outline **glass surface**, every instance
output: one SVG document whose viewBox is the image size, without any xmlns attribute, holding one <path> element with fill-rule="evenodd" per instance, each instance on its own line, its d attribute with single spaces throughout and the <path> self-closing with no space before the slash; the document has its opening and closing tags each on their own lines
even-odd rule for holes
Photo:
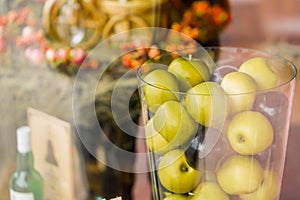
<svg viewBox="0 0 300 200">
<path fill-rule="evenodd" d="M 150 61 L 142 65 L 138 70 L 139 88 L 146 124 L 145 128 L 146 140 L 149 156 L 153 194 L 154 200 L 169 199 L 195 199 L 208 198 L 216 200 L 221 199 L 241 199 L 245 200 L 256 199 L 279 199 L 286 152 L 291 110 L 295 86 L 296 67 L 290 62 L 284 58 L 258 51 L 240 48 L 224 48 L 206 48 L 217 67 L 211 66 L 211 62 L 204 61 L 210 70 L 210 77 L 204 82 L 190 85 L 182 87 L 182 77 L 188 77 L 185 70 L 176 74 L 170 67 L 173 63 L 165 65 Z M 256 69 L 252 73 L 246 65 L 254 65 Z M 186 55 L 185 60 L 202 58 Z M 240 78 L 227 78 L 238 73 Z M 155 70 L 162 70 L 155 74 Z"/>
</svg>

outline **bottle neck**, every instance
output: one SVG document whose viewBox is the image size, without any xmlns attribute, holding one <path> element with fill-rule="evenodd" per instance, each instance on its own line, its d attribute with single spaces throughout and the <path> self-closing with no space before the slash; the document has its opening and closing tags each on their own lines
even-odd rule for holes
<svg viewBox="0 0 300 200">
<path fill-rule="evenodd" d="M 17 163 L 18 171 L 31 170 L 33 169 L 33 156 L 32 151 L 27 151 L 29 152 L 23 153 L 18 152 L 17 157 Z"/>
</svg>

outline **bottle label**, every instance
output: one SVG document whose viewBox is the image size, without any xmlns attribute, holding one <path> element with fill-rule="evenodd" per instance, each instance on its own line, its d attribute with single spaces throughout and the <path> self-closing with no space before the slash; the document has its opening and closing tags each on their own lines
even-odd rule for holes
<svg viewBox="0 0 300 200">
<path fill-rule="evenodd" d="M 11 190 L 10 191 L 10 200 L 34 200 L 34 194 L 32 193 L 22 193 Z"/>
</svg>

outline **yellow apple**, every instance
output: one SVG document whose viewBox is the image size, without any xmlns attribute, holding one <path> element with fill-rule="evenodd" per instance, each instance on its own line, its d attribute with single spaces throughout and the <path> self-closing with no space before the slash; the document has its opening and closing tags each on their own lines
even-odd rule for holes
<svg viewBox="0 0 300 200">
<path fill-rule="evenodd" d="M 202 82 L 207 81 L 209 80 L 210 76 L 210 72 L 208 66 L 202 61 L 198 59 L 187 60 L 187 59 L 180 57 L 178 57 L 171 62 L 168 68 L 168 71 L 175 75 L 179 81 L 180 83 L 179 85 L 182 91 L 185 91 L 190 88 Z"/>
<path fill-rule="evenodd" d="M 157 108 L 159 106 L 165 102 L 171 100 L 177 100 L 178 96 L 177 92 L 179 91 L 179 87 L 175 76 L 169 72 L 165 70 L 161 69 L 157 69 L 148 73 L 144 78 L 145 83 L 143 89 L 144 87 L 144 95 L 147 106 L 147 108 L 151 110 L 151 111 L 155 111 Z"/>
<path fill-rule="evenodd" d="M 184 144 L 191 138 L 196 134 L 197 127 L 197 123 L 193 119 L 186 110 L 184 106 L 180 103 L 176 101 L 167 101 L 159 107 L 153 117 L 153 125 L 155 130 L 168 142 L 172 144 L 172 146 L 179 146 Z"/>
<path fill-rule="evenodd" d="M 156 153 L 163 154 L 175 148 L 177 146 L 175 145 L 171 145 L 173 144 L 172 142 L 170 143 L 160 134 L 155 129 L 153 125 L 153 118 L 151 118 L 147 123 L 145 127 L 146 137 L 146 143 L 149 150 L 154 152 Z"/>
<path fill-rule="evenodd" d="M 277 85 L 279 81 L 279 77 L 276 69 L 271 62 L 270 62 L 266 59 L 262 57 L 256 57 L 249 59 L 242 63 L 239 69 L 240 72 L 243 72 L 248 74 L 255 79 L 256 82 L 258 87 L 258 90 L 264 90 L 269 89 L 276 86 Z"/>
<path fill-rule="evenodd" d="M 158 176 L 161 183 L 163 187 L 165 187 L 168 191 L 179 194 L 182 194 L 190 192 L 197 186 L 200 180 L 201 176 L 201 172 L 198 171 L 189 166 L 186 160 L 186 158 L 183 150 L 177 149 L 168 152 L 163 156 L 159 163 L 158 168 Z"/>
<path fill-rule="evenodd" d="M 228 95 L 229 103 L 231 109 L 230 110 L 231 114 L 236 113 L 241 111 L 250 110 L 252 107 L 254 103 L 256 94 L 256 83 L 254 79 L 252 77 L 245 73 L 241 72 L 232 72 L 228 74 L 222 79 L 221 86 Z"/>
<path fill-rule="evenodd" d="M 236 195 L 241 194 L 253 192 L 258 189 L 259 185 L 260 185 L 263 178 L 263 169 L 261 165 L 254 157 L 248 156 L 237 155 L 233 155 L 223 161 L 221 161 L 220 166 L 216 169 L 216 173 L 218 182 L 223 190 L 227 193 L 232 195 Z"/>
<path fill-rule="evenodd" d="M 266 170 L 264 173 L 264 178 L 261 184 L 257 190 L 252 193 L 240 195 L 241 200 L 276 200 L 278 197 L 280 189 L 280 180 L 277 174 L 274 172 L 270 170 Z"/>
<path fill-rule="evenodd" d="M 191 200 L 229 200 L 229 197 L 222 189 L 217 183 L 213 182 L 201 182 L 193 192 L 194 195 L 191 196 Z"/>
<path fill-rule="evenodd" d="M 203 167 L 201 168 L 200 166 L 198 170 L 203 171 L 202 178 L 202 182 L 217 182 L 216 174 L 214 169 L 212 170 L 213 169 L 208 169 L 212 167 L 209 167 L 207 170 L 206 163 L 204 160 Z M 206 159 L 201 159 L 203 160 L 207 159 L 205 158 Z M 215 164 L 214 167 L 216 166 Z"/>
<path fill-rule="evenodd" d="M 188 195 L 179 194 L 169 193 L 165 193 L 165 196 L 163 200 L 186 200 L 190 199 Z"/>
<path fill-rule="evenodd" d="M 228 110 L 227 97 L 224 91 L 220 86 L 220 85 L 215 82 L 204 82 L 199 84 L 188 90 L 186 96 L 184 100 L 184 104 L 188 111 L 194 119 L 202 125 L 207 127 L 211 126 L 215 126 L 224 123 L 226 118 L 228 114 Z"/>
<path fill-rule="evenodd" d="M 229 123 L 227 130 L 227 137 L 230 144 L 233 149 L 238 153 L 244 155 L 252 155 L 256 154 L 265 150 L 272 144 L 274 136 L 272 125 L 269 121 L 264 115 L 259 112 L 253 111 L 245 111 L 239 113 L 235 115 Z"/>
</svg>

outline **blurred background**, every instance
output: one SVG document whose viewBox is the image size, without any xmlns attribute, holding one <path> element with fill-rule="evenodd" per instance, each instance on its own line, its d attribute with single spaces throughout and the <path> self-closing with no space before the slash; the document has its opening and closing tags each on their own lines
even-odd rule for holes
<svg viewBox="0 0 300 200">
<path fill-rule="evenodd" d="M 185 29 L 185 25 L 192 23 L 184 17 L 184 12 L 196 1 L 164 0 L 143 1 L 133 0 L 123 1 L 107 0 L 0 0 L 0 97 L 1 101 L 0 114 L 4 117 L 0 122 L 0 151 L 1 155 L 0 170 L 0 199 L 8 200 L 8 179 L 15 167 L 15 129 L 27 122 L 26 111 L 29 106 L 69 122 L 76 138 L 72 112 L 72 94 L 74 81 L 80 66 L 87 71 L 86 80 L 94 78 L 93 73 L 111 59 L 110 55 L 96 55 L 88 56 L 92 49 L 99 43 L 116 33 L 136 27 L 143 27 L 148 25 L 165 27 L 180 31 L 189 35 L 205 46 L 213 45 L 251 48 L 269 52 L 283 56 L 291 60 L 299 70 L 300 64 L 300 0 L 214 0 L 208 1 L 213 5 L 219 5 L 223 10 L 219 11 L 221 17 L 215 27 L 204 29 Z M 77 192 L 82 191 L 82 199 L 88 198 L 93 199 L 97 196 L 111 197 L 120 195 L 127 199 L 146 199 L 150 194 L 147 173 L 137 177 L 134 173 L 124 173 L 107 167 L 98 161 L 77 141 L 74 145 L 74 152 L 78 165 L 75 171 Z M 107 137 L 117 145 L 129 151 L 144 151 L 143 147 L 138 145 L 133 137 L 125 136 L 111 119 L 110 98 L 112 88 L 120 76 L 130 70 L 135 68 L 145 59 L 149 58 L 148 51 L 141 55 L 134 53 L 117 59 L 99 82 L 106 87 L 97 87 L 95 106 L 99 123 L 105 127 Z M 282 190 L 281 199 L 290 200 L 300 200 L 300 158 L 298 154 L 300 147 L 300 82 L 298 74 L 290 130 L 287 155 Z M 90 124 L 89 103 L 83 91 L 80 97 L 80 111 L 85 118 L 79 125 L 87 133 L 87 137 L 95 149 L 95 154 L 106 156 L 111 156 L 111 152 L 106 152 L 105 144 L 93 138 L 95 124 Z M 135 95 L 131 100 L 132 116 L 135 122 L 139 122 L 139 110 L 138 99 Z M 126 163 L 131 167 L 145 167 L 144 161 L 134 161 L 130 160 Z M 117 40 L 116 44 L 121 49 L 128 49 L 137 47 L 131 44 L 120 45 Z M 79 90 L 84 91 L 91 85 L 81 84 Z M 131 18 L 127 16 L 128 9 L 137 17 Z M 124 90 L 128 89 L 128 84 L 123 84 Z M 140 186 L 134 182 L 140 180 Z"/>
</svg>

